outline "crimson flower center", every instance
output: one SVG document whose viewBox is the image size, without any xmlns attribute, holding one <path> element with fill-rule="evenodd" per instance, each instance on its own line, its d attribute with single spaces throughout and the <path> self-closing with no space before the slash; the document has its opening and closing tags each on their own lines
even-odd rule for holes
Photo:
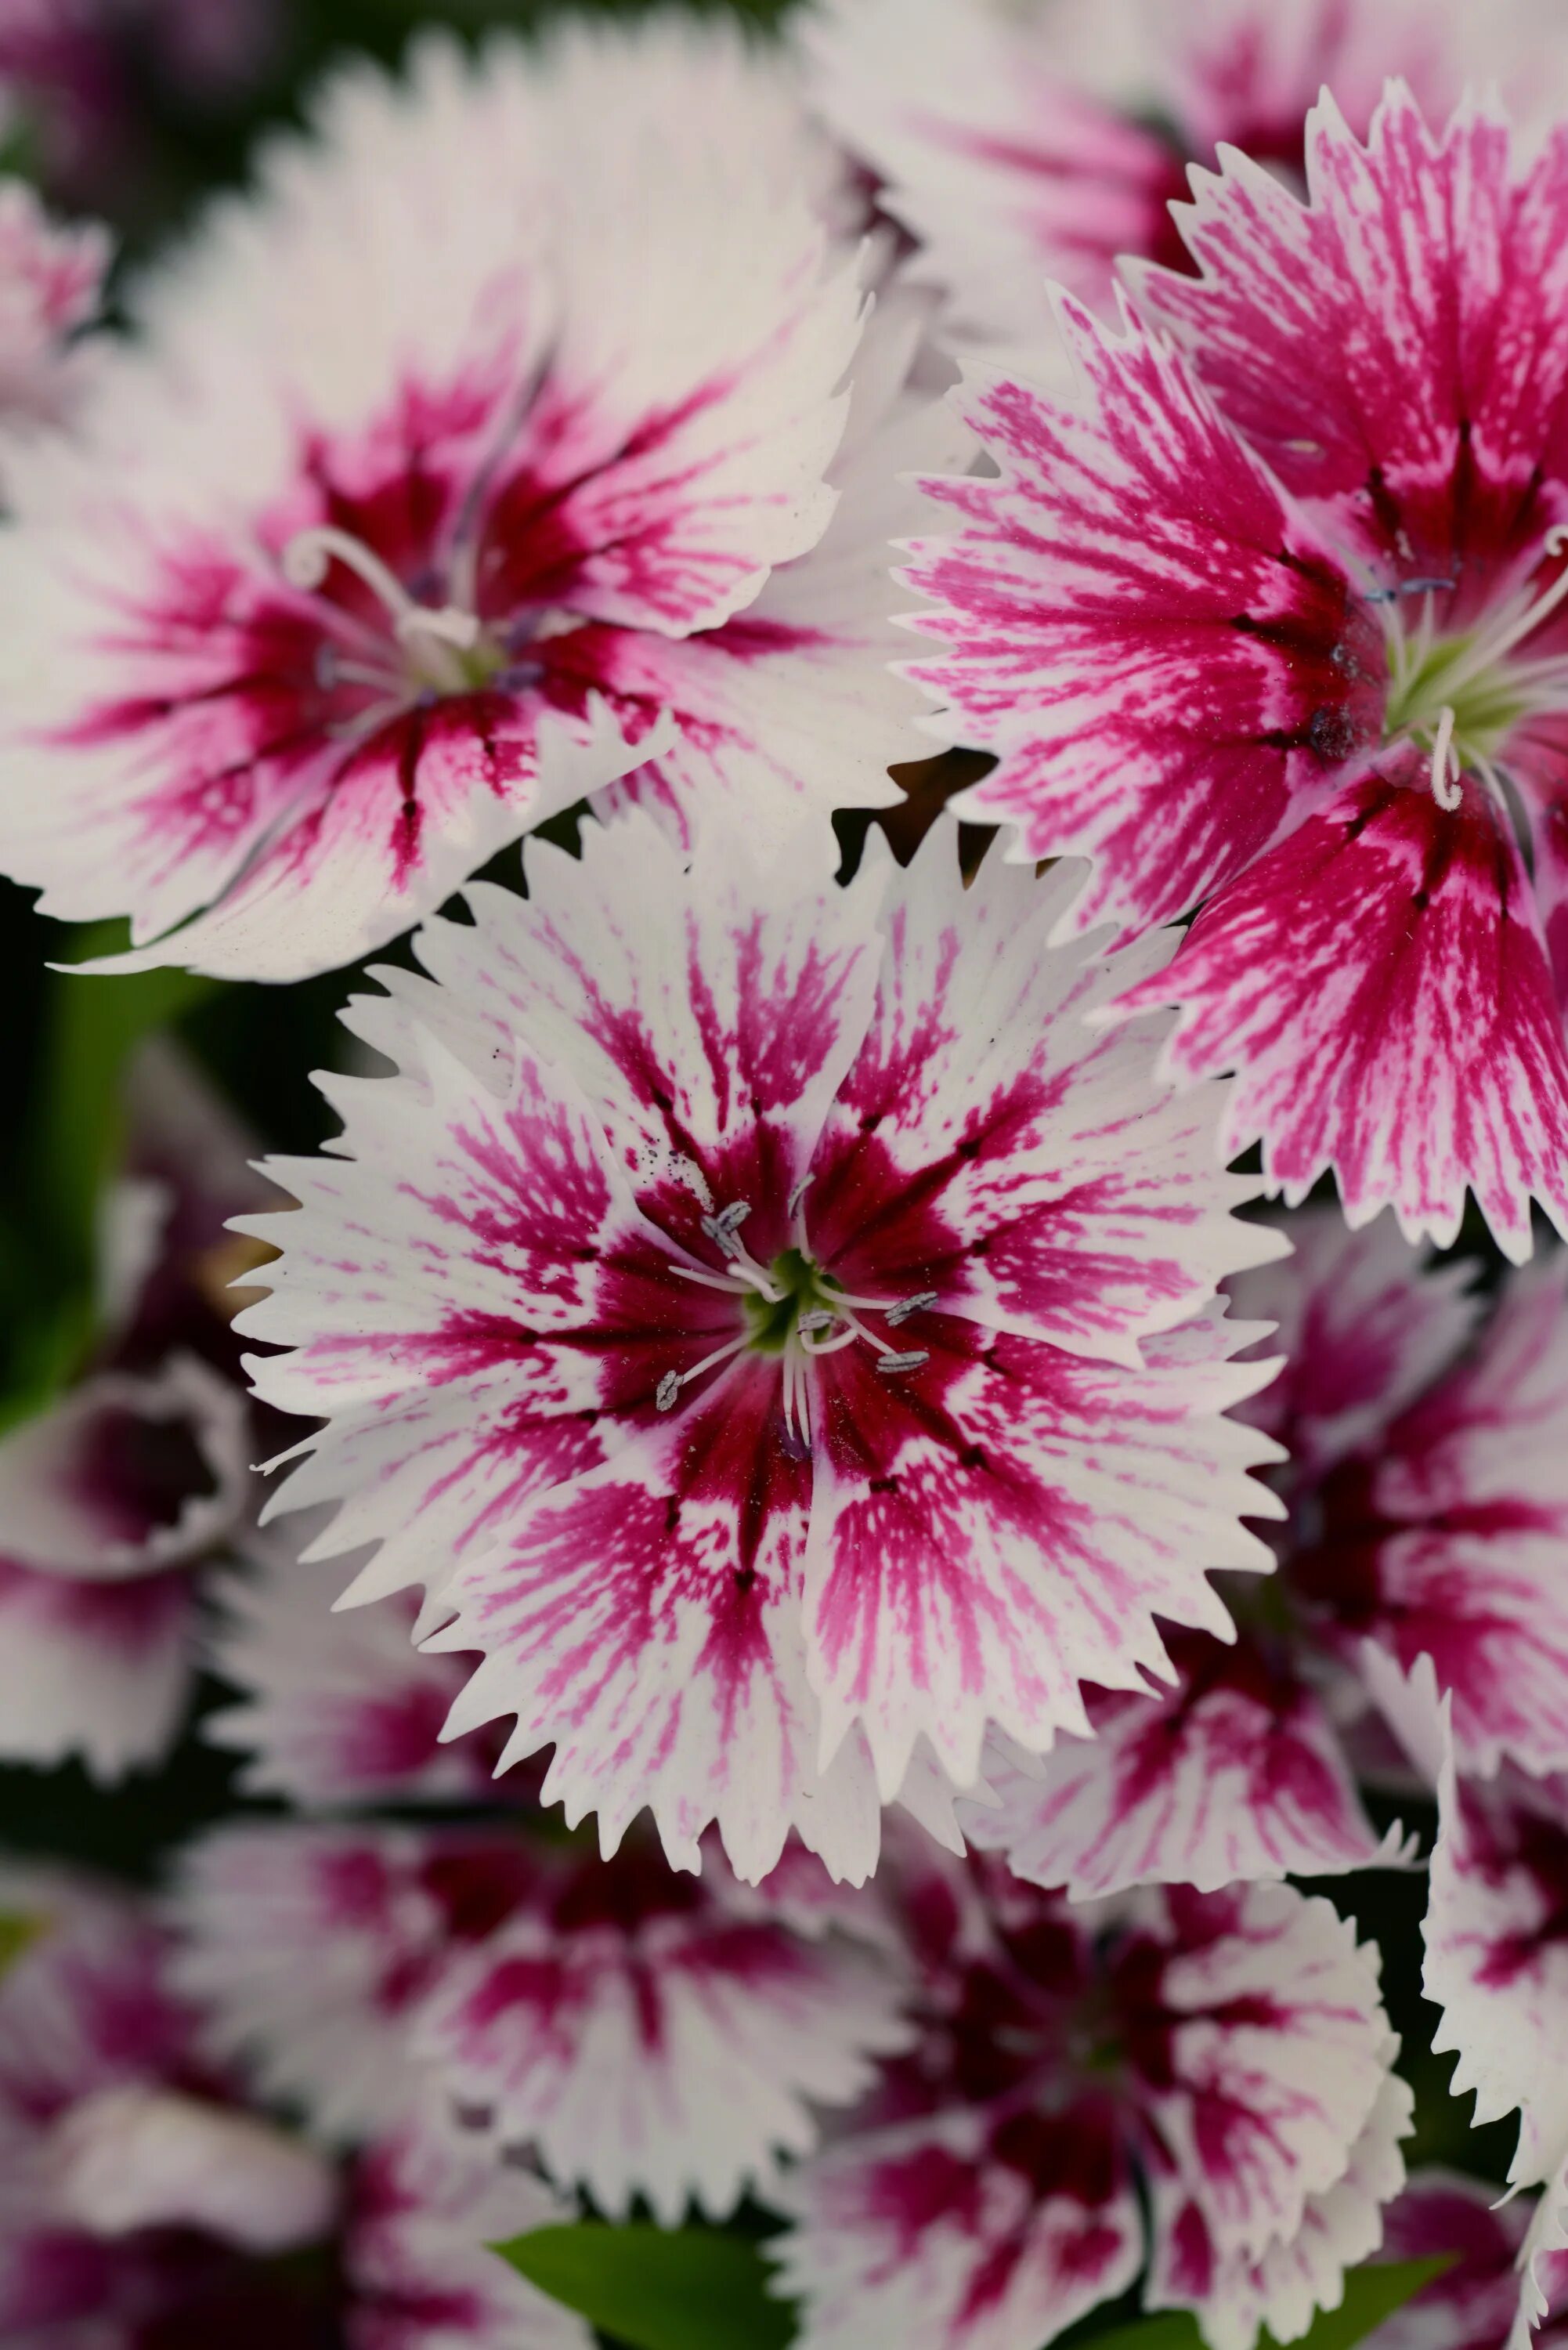
<svg viewBox="0 0 1568 2350">
<path fill-rule="evenodd" d="M 799 1212 L 804 1183 L 791 1201 L 800 1240 L 763 1265 L 750 1254 L 740 1233 L 752 1208 L 742 1200 L 701 1219 L 701 1229 L 723 1259 L 722 1271 L 678 1264 L 672 1269 L 680 1277 L 732 1295 L 742 1309 L 742 1326 L 736 1335 L 683 1373 L 666 1372 L 655 1391 L 659 1412 L 674 1409 L 684 1388 L 744 1351 L 776 1357 L 781 1364 L 786 1434 L 810 1440 L 810 1370 L 813 1361 L 860 1343 L 871 1349 L 878 1375 L 893 1377 L 920 1368 L 930 1358 L 928 1347 L 900 1346 L 867 1322 L 868 1315 L 891 1330 L 939 1304 L 934 1290 L 882 1299 L 846 1291 L 810 1254 Z"/>
</svg>

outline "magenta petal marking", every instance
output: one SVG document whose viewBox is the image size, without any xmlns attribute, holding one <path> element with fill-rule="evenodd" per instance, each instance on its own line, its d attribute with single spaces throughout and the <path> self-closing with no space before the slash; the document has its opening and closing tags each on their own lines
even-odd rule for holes
<svg viewBox="0 0 1568 2350">
<path fill-rule="evenodd" d="M 1407 90 L 1391 84 L 1363 148 L 1330 100 L 1310 117 L 1307 143 L 1314 201 L 1307 207 L 1269 173 L 1237 157 L 1202 182 L 1181 227 L 1202 275 L 1142 274 L 1139 296 L 1158 321 L 1174 329 L 1217 403 L 1293 492 L 1328 509 L 1384 572 L 1455 578 L 1455 608 L 1473 608 L 1488 575 L 1536 538 L 1559 510 L 1568 447 L 1561 417 L 1566 362 L 1560 328 L 1564 241 L 1568 236 L 1568 140 L 1556 132 L 1529 165 L 1515 157 L 1507 121 L 1479 105 L 1462 110 L 1444 130 L 1429 125 Z"/>
<path fill-rule="evenodd" d="M 1082 1898 L 1106 1896 L 1145 1882 L 1185 1882 L 1209 1892 L 1238 1880 L 1334 1873 L 1367 1866 L 1379 1857 L 1380 1846 L 1362 1810 L 1344 1754 L 1320 1700 L 1288 1669 L 1272 1668 L 1246 1640 L 1230 1648 L 1205 1635 L 1171 1643 L 1183 1681 L 1170 1696 L 1088 1694 L 1092 1741 L 1064 1736 L 1034 1773 L 987 1771 L 1002 1809 L 970 1808 L 964 1825 L 972 1843 L 1004 1853 L 1014 1873 Z"/>
<path fill-rule="evenodd" d="M 1489 1774 L 1506 1755 L 1535 1773 L 1568 1769 L 1568 1604 L 1561 1573 L 1568 1521 L 1568 1283 L 1555 1260 L 1513 1276 L 1474 1349 L 1386 1433 L 1375 1460 L 1324 1486 L 1323 1549 L 1303 1566 L 1303 1587 L 1342 1599 L 1345 1628 L 1367 1634 L 1408 1674 L 1424 1655 L 1433 1661 L 1438 1690 L 1449 1693 L 1456 1752 L 1462 1770 Z"/>
<path fill-rule="evenodd" d="M 1201 1332 L 1190 1360 L 1152 1361 L 1137 1373 L 933 1314 L 921 1322 L 929 1360 L 894 1382 L 879 1378 L 853 1353 L 828 1360 L 805 1591 L 808 1637 L 830 1736 L 854 1718 L 864 1721 L 885 1797 L 896 1791 L 916 1737 L 923 1732 L 958 1785 L 974 1782 L 988 1720 L 1038 1752 L 1063 1729 L 1088 1734 L 1079 1682 L 1143 1689 L 1142 1667 L 1164 1679 L 1169 1670 L 1154 1617 L 1222 1631 L 1227 1620 L 1203 1571 L 1219 1564 L 1262 1566 L 1268 1555 L 1225 1513 L 1257 1506 L 1257 1490 L 1237 1472 L 1258 1457 L 1256 1437 L 1204 1409 L 1217 1400 L 1216 1340 Z"/>
<path fill-rule="evenodd" d="M 966 411 L 1002 476 L 925 484 L 960 519 L 956 536 L 917 541 L 907 578 L 939 606 L 919 620 L 948 648 L 912 662 L 909 672 L 948 706 L 956 736 L 998 754 L 999 767 L 968 799 L 976 815 L 1016 824 L 1022 856 L 1089 855 L 1096 868 L 1072 919 L 1081 930 L 1109 919 L 1136 931 L 1186 912 L 1319 804 L 1343 766 L 1376 744 L 1386 666 L 1380 636 L 1340 566 L 1210 404 L 1179 358 L 1129 320 L 1117 338 L 1067 304 L 1063 314 L 1093 401 L 1085 413 L 1062 408 L 1024 384 L 993 380 L 971 394 Z"/>
<path fill-rule="evenodd" d="M 1188 1080 L 1235 1068 L 1222 1143 L 1231 1156 L 1262 1135 L 1267 1179 L 1294 1201 L 1332 1168 L 1348 1216 L 1359 1223 L 1391 1201 L 1407 1233 L 1449 1243 L 1457 1235 L 1468 1184 L 1504 1250 L 1518 1260 L 1529 1254 L 1531 1197 L 1568 1230 L 1568 1051 L 1527 879 L 1510 831 L 1479 785 L 1466 780 L 1464 809 L 1448 814 L 1421 785 L 1374 775 L 1351 789 L 1216 897 L 1198 920 L 1167 972 L 1129 991 L 1124 1011 L 1177 1003 L 1183 1014 L 1168 1052 L 1176 1072 Z"/>
<path fill-rule="evenodd" d="M 1267 1349 L 1285 1358 L 1277 1377 L 1241 1407 L 1245 1417 L 1277 1438 L 1290 1453 L 1293 1482 L 1319 1478 L 1344 1458 L 1376 1445 L 1385 1429 L 1454 1362 L 1482 1315 L 1485 1301 L 1474 1291 L 1475 1267 L 1465 1261 L 1428 1268 L 1386 1213 L 1357 1231 L 1349 1230 L 1336 1207 L 1306 1207 L 1289 1220 L 1290 1258 L 1233 1277 L 1226 1284 L 1238 1316 L 1275 1325 Z"/>
<path fill-rule="evenodd" d="M 1139 1338 L 1202 1310 L 1221 1264 L 1235 1265 L 1240 1249 L 1278 1246 L 1226 1212 L 1244 1193 L 1215 1170 L 1215 1097 L 1164 1092 L 1154 1074 L 1158 1041 L 1146 1031 L 1112 1032 L 1127 1050 L 1104 1054 L 1085 1021 L 1116 992 L 1116 971 L 1085 945 L 1047 943 L 1078 882 L 1071 868 L 1044 882 L 991 855 L 967 889 L 940 830 L 893 887 L 885 921 L 888 940 L 867 1036 L 836 1097 L 814 1164 L 807 1214 L 813 1250 L 846 1290 L 900 1298 L 936 1291 L 945 1309 L 1085 1354 L 1137 1364 Z"/>
<path fill-rule="evenodd" d="M 572 1820 L 593 1805 L 612 1845 L 644 1802 L 652 1805 L 674 1863 L 695 1867 L 697 1837 L 716 1815 L 737 1870 L 752 1877 L 772 1867 L 815 1767 L 815 1729 L 800 1658 L 797 1612 L 809 1473 L 783 1446 L 778 1366 L 753 1357 L 703 1391 L 701 1401 L 645 1430 L 633 1448 L 603 1468 L 540 1497 L 515 1517 L 504 1542 L 463 1568 L 443 1595 L 457 1609 L 455 1624 L 432 1645 L 486 1651 L 452 1716 L 454 1727 L 515 1713 L 506 1760 L 556 1743 L 545 1798 L 564 1798 Z"/>
</svg>

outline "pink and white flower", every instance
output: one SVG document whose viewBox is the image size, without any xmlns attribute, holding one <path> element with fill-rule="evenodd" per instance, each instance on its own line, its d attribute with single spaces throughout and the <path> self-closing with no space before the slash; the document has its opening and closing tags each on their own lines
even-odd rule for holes
<svg viewBox="0 0 1568 2350">
<path fill-rule="evenodd" d="M 257 197 L 227 204 L 141 298 L 142 345 L 109 361 L 77 448 L 30 466 L 0 573 L 7 639 L 0 857 L 69 920 L 130 912 L 138 964 L 175 962 L 228 975 L 286 980 L 353 960 L 431 910 L 503 845 L 619 776 L 686 824 L 693 802 L 729 792 L 763 836 L 842 805 L 894 799 L 887 762 L 916 754 L 915 697 L 888 671 L 887 536 L 908 522 L 895 472 L 951 455 L 955 428 L 902 390 L 919 313 L 898 295 L 869 344 L 856 255 L 816 218 L 822 167 L 782 66 L 740 62 L 732 43 L 654 28 L 618 48 L 576 36 L 536 50 L 492 46 L 477 66 L 438 39 L 420 47 L 406 85 L 360 68 L 330 86 L 309 145 L 287 139 L 268 152 Z"/>
<path fill-rule="evenodd" d="M 1146 2275 L 1147 2306 L 1192 2308 L 1213 2350 L 1247 2350 L 1262 2321 L 1283 2341 L 1304 2332 L 1314 2307 L 1336 2303 L 1344 2267 L 1376 2247 L 1383 2203 L 1398 2190 L 1410 2096 L 1387 2069 L 1396 2048 L 1378 1999 L 1376 1956 L 1329 1907 L 1282 1886 L 1137 1895 L 1086 1917 L 982 1864 L 966 1887 L 921 1889 L 918 1941 L 928 1972 L 914 2050 L 889 2064 L 880 2099 L 779 2190 L 796 2224 L 780 2246 L 784 2288 L 804 2301 L 803 2350 L 844 2350 L 873 2340 L 932 2350 L 1032 2350 Z"/>
<path fill-rule="evenodd" d="M 1279 1253 L 1279 1237 L 1229 1215 L 1248 1187 L 1216 1166 L 1214 1098 L 1161 1088 L 1147 1033 L 1090 1034 L 1082 1017 L 1106 992 L 1103 965 L 1044 941 L 1073 885 L 989 865 L 966 891 L 945 827 L 906 876 L 875 851 L 852 888 L 832 886 L 819 845 L 803 840 L 763 871 L 729 829 L 704 834 L 691 865 L 643 818 L 588 830 L 582 858 L 530 850 L 530 900 L 476 889 L 472 924 L 431 924 L 418 949 L 431 979 L 386 972 L 389 998 L 357 1003 L 352 1023 L 402 1074 L 328 1084 L 348 1125 L 331 1158 L 269 1163 L 303 1210 L 244 1222 L 284 1252 L 243 1330 L 295 1349 L 251 1366 L 264 1399 L 327 1420 L 274 1505 L 342 1504 L 309 1555 L 379 1542 L 353 1598 L 428 1582 L 438 1648 L 484 1652 L 451 1728 L 516 1715 L 504 1764 L 555 1744 L 544 1799 L 598 1814 L 607 1850 L 647 1804 L 678 1866 L 713 1818 L 742 1876 L 765 1875 L 793 1824 L 838 1876 L 863 1877 L 876 1858 L 879 1800 L 939 1811 L 946 1785 L 975 1783 L 988 1721 L 1035 1752 L 1084 1721 L 1079 1680 L 1127 1688 L 1168 1669 L 1154 1617 L 1227 1631 L 1208 1570 L 1267 1563 L 1239 1516 L 1274 1506 L 1245 1472 L 1272 1450 L 1221 1413 L 1268 1374 L 1226 1359 L 1248 1336 L 1209 1310 L 1224 1270 Z"/>
<path fill-rule="evenodd" d="M 259 2262 L 327 2239 L 336 2223 L 339 2188 L 332 2168 L 317 2152 L 234 2103 L 229 2087 L 199 2061 L 192 2014 L 169 1987 L 167 1941 L 151 1918 L 126 1899 L 64 1878 L 8 1875 L 0 1888 L 7 1912 L 21 1917 L 31 1934 L 0 1981 L 0 2326 L 16 2350 L 133 2350 L 162 2327 L 211 2325 L 213 2340 L 309 2340 L 286 2282 Z"/>
<path fill-rule="evenodd" d="M 152 2342 L 230 2343 L 235 2350 L 587 2350 L 589 2331 L 485 2250 L 486 2244 L 563 2217 L 563 2208 L 540 2181 L 455 2138 L 421 2107 L 406 2056 L 398 2066 L 405 2105 L 394 2126 L 341 2163 L 245 2105 L 237 2077 L 202 2054 L 200 2015 L 173 1989 L 170 1938 L 144 1906 L 71 1879 L 12 1873 L 0 1879 L 0 1902 L 27 1935 L 0 1983 L 0 2321 L 9 2350 L 145 2350 Z"/>
<path fill-rule="evenodd" d="M 1451 2085 L 1455 2095 L 1474 2091 L 1477 2125 L 1520 2113 L 1520 2136 L 1509 2177 L 1512 2188 L 1542 2187 L 1541 2195 L 1517 2257 L 1522 2272 L 1511 2345 L 1523 2350 L 1535 2326 L 1559 2304 L 1568 2283 L 1568 2078 L 1562 2056 L 1568 2033 L 1568 1774 L 1533 1778 L 1507 1763 L 1490 1780 L 1459 1776 L 1450 1739 L 1439 1785 L 1439 1836 L 1432 1856 L 1423 1988 L 1443 2012 L 1433 2047 L 1459 2054 Z"/>
<path fill-rule="evenodd" d="M 1427 1270 L 1387 1220 L 1353 1234 L 1332 1210 L 1308 1210 L 1289 1221 L 1294 1255 L 1232 1283 L 1237 1310 L 1268 1326 L 1287 1358 L 1284 1372 L 1242 1409 L 1290 1451 L 1291 1465 L 1274 1476 L 1290 1514 L 1276 1534 L 1279 1569 L 1264 1586 L 1227 1588 L 1239 1627 L 1230 1646 L 1199 1633 L 1171 1643 L 1179 1681 L 1168 1694 L 1089 1693 L 1092 1741 L 1070 1736 L 1025 1771 L 998 1757 L 987 1773 L 998 1804 L 963 1809 L 966 1833 L 1030 1878 L 1086 1898 L 1162 1879 L 1214 1889 L 1233 1879 L 1332 1873 L 1400 1860 L 1405 1845 L 1397 1827 L 1378 1840 L 1355 1783 L 1368 1721 L 1385 1716 L 1397 1740 L 1446 1695 L 1464 1770 L 1490 1773 L 1507 1757 L 1534 1773 L 1568 1770 L 1568 1608 L 1560 1565 L 1568 1534 L 1568 1264 L 1560 1257 L 1511 1276 L 1489 1312 L 1464 1263 Z"/>
<path fill-rule="evenodd" d="M 585 2186 L 611 2212 L 642 2194 L 669 2223 L 693 2199 L 717 2217 L 772 2175 L 779 2154 L 802 2155 L 816 2142 L 815 2106 L 848 2104 L 867 2087 L 875 2059 L 903 2044 L 904 1969 L 868 1901 L 864 1933 L 841 1901 L 803 1916 L 799 1868 L 821 1869 L 797 1854 L 777 1899 L 739 1887 L 716 1856 L 701 1879 L 670 1872 L 651 1843 L 636 1838 L 608 1862 L 575 1848 L 528 1845 L 513 1825 L 489 1830 L 244 1826 L 214 1834 L 192 1855 L 181 1904 L 190 1939 L 180 1979 L 206 2009 L 213 2054 L 249 2064 L 272 2095 L 303 2103 L 321 2129 L 347 2138 L 395 2126 L 412 2056 L 474 2145 L 535 2156 L 563 2187 Z"/>
<path fill-rule="evenodd" d="M 110 1780 L 162 1757 L 181 1723 L 200 1658 L 201 1570 L 254 1508 L 255 1423 L 244 1392 L 223 1288 L 235 1245 L 224 1220 L 262 1193 L 231 1120 L 173 1049 L 157 1045 L 138 1056 L 127 1081 L 127 1164 L 103 1201 L 98 1341 L 77 1383 L 0 1439 L 0 1755 L 43 1765 L 78 1753 L 96 1777 Z"/>
<path fill-rule="evenodd" d="M 1556 419 L 1568 348 L 1563 213 L 1568 134 L 1555 130 L 1530 161 L 1493 110 L 1470 105 L 1438 133 L 1395 85 L 1362 147 L 1326 100 L 1308 122 L 1309 203 L 1238 155 L 1199 182 L 1181 229 L 1200 275 L 1139 269 L 1137 315 L 1108 329 L 1065 296 L 1059 310 L 1082 377 L 1082 404 L 1069 407 L 1021 377 L 978 372 L 961 403 L 998 473 L 926 485 L 958 524 L 956 536 L 916 541 L 909 581 L 936 601 L 918 623 L 943 642 L 911 669 L 947 706 L 944 729 L 998 757 L 967 810 L 1015 827 L 1014 856 L 1088 855 L 1093 867 L 1063 930 L 1112 921 L 1128 937 L 1199 909 L 1168 971 L 1128 989 L 1120 1008 L 1180 1004 L 1165 1065 L 1184 1081 L 1235 1068 L 1220 1141 L 1228 1155 L 1262 1138 L 1266 1183 L 1293 1202 L 1331 1168 L 1353 1224 L 1391 1201 L 1410 1236 L 1456 1237 L 1468 1185 L 1508 1254 L 1529 1253 L 1531 1200 L 1568 1226 L 1568 1057 L 1553 966 L 1568 890 L 1558 836 L 1568 680 L 1562 615 L 1568 492 Z"/>
<path fill-rule="evenodd" d="M 1445 116 L 1470 75 L 1498 79 L 1541 102 L 1542 80 L 1555 88 L 1549 34 L 1518 4 L 1488 10 L 1484 32 L 1462 5 L 1422 6 L 1407 0 L 1189 0 L 1179 8 L 1135 0 L 828 0 L 805 18 L 804 42 L 819 105 L 846 147 L 878 177 L 878 203 L 919 244 L 919 270 L 944 288 L 953 325 L 969 333 L 1046 346 L 1054 338 L 1048 284 L 1054 279 L 1096 307 L 1111 302 L 1118 255 L 1188 265 L 1169 207 L 1187 196 L 1189 164 L 1211 165 L 1221 143 L 1239 148 L 1293 185 L 1304 177 L 1303 121 L 1326 85 L 1358 133 L 1366 131 L 1387 76 L 1405 78 L 1431 115 Z"/>
</svg>

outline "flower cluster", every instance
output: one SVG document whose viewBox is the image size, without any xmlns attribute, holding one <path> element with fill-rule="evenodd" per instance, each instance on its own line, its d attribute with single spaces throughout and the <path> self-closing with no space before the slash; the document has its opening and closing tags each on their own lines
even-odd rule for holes
<svg viewBox="0 0 1568 2350">
<path fill-rule="evenodd" d="M 823 0 L 768 48 L 676 15 L 343 65 L 183 241 L 100 299 L 107 241 L 0 187 L 0 868 L 91 935 L 54 1036 L 91 1035 L 57 1128 L 92 1106 L 89 1233 L 0 1404 L 0 1756 L 19 1788 L 78 1788 L 93 1827 L 52 1861 L 51 1794 L 0 1870 L 0 2332 L 21 2349 L 589 2350 L 590 2320 L 493 2248 L 556 2226 L 758 2235 L 802 2350 L 1012 2350 L 1173 2311 L 1213 2350 L 1307 2338 L 1367 2261 L 1417 2262 L 1377 2350 L 1501 2350 L 1568 2336 L 1568 45 L 1534 13 L 1376 0 Z M 93 53 L 86 0 L 37 57 Z M 138 1825 L 153 1771 L 180 1831 Z"/>
</svg>

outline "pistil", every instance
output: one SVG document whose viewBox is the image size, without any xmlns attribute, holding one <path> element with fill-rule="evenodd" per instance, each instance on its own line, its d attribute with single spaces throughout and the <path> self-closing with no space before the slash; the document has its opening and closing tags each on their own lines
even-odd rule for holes
<svg viewBox="0 0 1568 2350">
<path fill-rule="evenodd" d="M 282 551 L 281 567 L 291 585 L 312 595 L 322 589 L 334 560 L 351 571 L 385 608 L 395 641 L 407 654 L 410 673 L 402 679 L 390 668 L 384 676 L 364 671 L 352 677 L 346 664 L 334 664 L 337 678 L 415 691 L 422 687 L 442 691 L 462 691 L 477 682 L 473 657 L 482 650 L 483 631 L 477 614 L 455 605 L 432 606 L 416 600 L 379 555 L 358 536 L 334 525 L 305 526 L 291 537 Z M 482 670 L 499 666 L 499 657 L 481 663 Z"/>
</svg>

